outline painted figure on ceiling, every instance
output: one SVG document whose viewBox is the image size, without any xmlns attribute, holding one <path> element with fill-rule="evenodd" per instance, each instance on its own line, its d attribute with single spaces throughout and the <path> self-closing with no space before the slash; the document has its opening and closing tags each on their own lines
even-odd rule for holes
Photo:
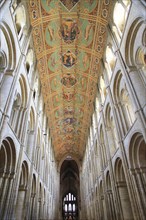
<svg viewBox="0 0 146 220">
<path fill-rule="evenodd" d="M 74 65 L 76 60 L 76 55 L 74 54 L 69 50 L 62 56 L 62 60 L 63 64 L 67 67 L 70 67 Z"/>
<path fill-rule="evenodd" d="M 63 93 L 63 99 L 64 99 L 69 102 L 73 100 L 74 96 L 74 94 L 70 93 Z"/>
<path fill-rule="evenodd" d="M 63 123 L 67 125 L 70 125 L 76 122 L 76 119 L 74 118 L 68 118 L 64 119 Z"/>
<path fill-rule="evenodd" d="M 73 75 L 69 74 L 64 74 L 62 80 L 61 78 L 61 83 L 68 88 L 69 88 L 74 85 L 75 85 L 77 81 L 74 75 L 72 74 Z"/>
<path fill-rule="evenodd" d="M 65 134 L 68 133 L 72 133 L 74 131 L 74 127 L 71 125 L 67 126 L 65 126 L 63 130 Z"/>
<path fill-rule="evenodd" d="M 66 19 L 68 20 L 64 20 L 61 26 L 60 30 L 61 36 L 66 43 L 72 43 L 79 33 L 79 29 L 76 21 L 71 19 Z"/>
<path fill-rule="evenodd" d="M 64 109 L 64 114 L 70 114 L 70 115 L 74 114 L 74 109 L 71 107 L 69 106 Z"/>
</svg>

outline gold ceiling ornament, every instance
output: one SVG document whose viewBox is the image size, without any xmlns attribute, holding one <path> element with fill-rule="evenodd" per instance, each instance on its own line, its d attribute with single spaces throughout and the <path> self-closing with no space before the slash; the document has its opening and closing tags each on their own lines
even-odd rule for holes
<svg viewBox="0 0 146 220">
<path fill-rule="evenodd" d="M 72 109 L 72 114 L 68 117 L 64 113 L 63 116 L 64 120 L 63 118 L 64 123 L 62 129 L 61 127 L 63 135 L 62 134 L 63 145 L 62 145 L 66 150 L 66 151 L 70 153 L 73 152 L 73 146 L 75 146 L 74 140 L 75 128 L 75 123 L 77 119 L 74 118 L 75 100 L 76 88 L 75 84 L 77 83 L 76 67 L 77 57 L 77 42 L 79 31 L 80 33 L 78 26 L 79 13 L 78 13 L 80 5 L 78 4 L 76 15 L 76 19 L 73 19 L 67 16 L 68 17 L 63 17 L 63 15 L 61 7 L 59 7 L 60 23 L 61 44 L 61 51 L 62 67 L 61 69 L 62 73 L 62 77 L 61 81 L 62 83 L 65 87 L 62 88 L 63 92 L 63 112 L 65 113 L 66 105 L 67 102 L 68 108 Z M 70 72 L 71 73 L 64 74 L 65 72 L 65 66 Z M 67 49 L 64 53 L 64 47 L 66 47 L 67 45 Z M 71 91 L 68 89 L 72 87 Z M 74 47 L 70 47 L 70 45 L 72 46 Z"/>
<path fill-rule="evenodd" d="M 96 93 L 97 93 L 97 83 L 101 69 L 100 62 L 105 48 L 106 36 L 106 28 L 111 6 L 114 2 L 110 0 L 96 0 L 92 1 L 76 0 L 68 0 L 64 1 L 54 0 L 31 0 L 28 4 L 31 24 L 33 28 L 33 37 L 35 50 L 38 61 L 38 69 L 40 76 L 45 103 L 49 124 L 54 129 L 50 129 L 50 133 L 55 153 L 56 158 L 59 162 L 64 156 L 68 154 L 73 157 L 73 155 L 78 159 L 82 158 L 84 153 L 91 116 L 93 112 L 93 105 Z"/>
</svg>

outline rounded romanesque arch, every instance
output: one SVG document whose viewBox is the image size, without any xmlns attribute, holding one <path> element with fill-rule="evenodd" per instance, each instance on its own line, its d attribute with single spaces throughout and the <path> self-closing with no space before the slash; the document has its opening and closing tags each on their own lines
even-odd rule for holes
<svg viewBox="0 0 146 220">
<path fill-rule="evenodd" d="M 138 169 L 142 171 L 144 169 L 145 171 L 146 165 L 146 143 L 142 134 L 138 132 L 134 134 L 131 139 L 129 146 L 129 164 L 131 169 Z"/>
<path fill-rule="evenodd" d="M 118 192 L 121 205 L 122 213 L 124 219 L 134 220 L 133 219 L 133 213 L 132 211 L 130 199 L 128 190 L 127 185 L 126 179 L 123 167 L 122 160 L 119 158 L 117 158 L 115 162 L 114 171 L 115 176 L 116 180 L 116 184 Z"/>
<path fill-rule="evenodd" d="M 146 143 L 142 134 L 138 132 L 136 132 L 132 137 L 129 146 L 129 165 L 135 187 L 135 191 L 138 198 L 141 203 L 141 205 L 140 212 L 142 216 L 145 216 L 146 214 L 146 205 L 145 200 L 146 182 Z"/>
<path fill-rule="evenodd" d="M 115 207 L 113 194 L 111 182 L 110 172 L 108 171 L 107 170 L 106 177 L 106 191 L 107 195 L 108 211 L 108 216 L 110 216 L 110 219 L 114 220 L 115 218 L 116 220 L 116 216 Z"/>
<path fill-rule="evenodd" d="M 119 69 L 119 72 L 118 70 L 114 79 L 113 90 L 113 96 L 116 108 L 117 113 L 121 119 L 121 125 L 120 125 L 123 135 L 125 135 L 128 130 L 134 122 L 135 120 L 135 116 L 134 112 L 131 98 L 128 91 L 126 83 L 123 76 L 122 72 Z"/>
<path fill-rule="evenodd" d="M 29 172 L 28 165 L 26 161 L 23 161 L 21 168 L 21 172 L 20 176 L 18 192 L 17 197 L 16 207 L 15 212 L 16 220 L 23 219 L 27 216 L 25 216 L 26 202 L 26 195 L 28 187 L 28 180 Z"/>
<path fill-rule="evenodd" d="M 30 218 L 32 219 L 36 217 L 36 213 L 34 212 L 38 211 L 36 209 L 35 201 L 36 203 L 36 199 L 37 187 L 36 176 L 34 173 L 32 177 L 31 190 L 30 205 L 29 209 L 30 211 Z"/>
<path fill-rule="evenodd" d="M 26 19 L 27 21 L 26 16 L 26 11 L 24 5 L 20 4 L 19 4 L 16 9 L 15 12 L 15 23 L 18 36 L 19 40 L 20 40 L 23 34 L 26 24 Z"/>
<path fill-rule="evenodd" d="M 14 70 L 16 65 L 16 51 L 15 44 L 12 32 L 11 32 L 10 28 L 6 22 L 4 21 L 3 20 L 0 24 L 0 30 L 1 42 L 2 40 L 3 44 L 1 44 L 1 66 L 5 69 L 2 71 L 8 72 L 6 71 L 10 72 Z"/>
<path fill-rule="evenodd" d="M 144 18 L 140 17 L 139 17 L 135 19 L 131 25 L 131 26 L 128 32 L 125 47 L 125 60 L 127 65 L 130 66 L 135 66 L 136 64 L 136 53 L 139 47 L 141 47 L 145 46 L 145 41 L 142 34 L 140 38 L 139 37 L 139 33 L 142 32 L 143 32 L 144 34 L 145 30 Z M 143 55 L 143 62 L 144 60 L 144 53 Z"/>
<path fill-rule="evenodd" d="M 15 97 L 13 103 L 10 115 L 10 117 L 9 121 L 12 128 L 17 135 L 18 133 L 18 137 L 21 139 L 24 138 L 24 134 L 22 132 L 25 122 L 24 121 L 26 114 L 26 110 L 28 98 L 28 90 L 26 85 L 26 81 L 22 73 L 19 79 L 19 83 L 17 88 Z"/>
<path fill-rule="evenodd" d="M 1 209 L 0 215 L 0 219 L 3 219 L 4 216 L 6 211 L 7 205 L 7 199 L 9 198 L 12 187 L 13 179 L 15 174 L 16 164 L 16 152 L 15 145 L 11 137 L 6 137 L 2 142 L 0 149 L 0 180 L 1 184 L 0 199 L 1 197 L 0 206 L 0 211 Z"/>
</svg>

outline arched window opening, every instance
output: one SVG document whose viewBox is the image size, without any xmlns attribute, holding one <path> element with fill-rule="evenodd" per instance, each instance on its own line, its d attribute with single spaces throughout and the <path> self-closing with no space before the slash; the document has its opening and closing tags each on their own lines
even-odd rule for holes
<svg viewBox="0 0 146 220">
<path fill-rule="evenodd" d="M 13 2 L 12 6 L 14 10 L 18 7 L 17 6 L 21 3 L 21 0 L 13 0 Z"/>
<path fill-rule="evenodd" d="M 0 196 L 0 219 L 5 219 L 5 214 L 7 211 L 7 209 L 6 208 L 10 201 L 9 200 L 11 192 L 13 185 L 15 171 L 16 165 L 16 151 L 15 146 L 13 140 L 9 137 L 7 137 L 7 138 L 3 140 L 1 145 L 0 148 L 0 181 L 1 185 Z"/>
<path fill-rule="evenodd" d="M 122 35 L 125 25 L 129 9 L 130 4 L 130 0 L 120 0 L 120 1 L 116 3 L 114 8 L 113 15 L 113 24 L 112 28 L 116 36 L 118 41 L 120 42 Z M 120 13 L 120 17 L 119 15 Z"/>
<path fill-rule="evenodd" d="M 146 143 L 142 134 L 137 132 L 132 136 L 129 147 L 129 164 L 132 175 L 135 192 L 137 195 L 137 196 L 141 202 L 141 207 L 146 207 L 145 200 L 145 193 L 144 193 L 146 189 Z M 141 212 L 143 209 L 145 214 L 146 214 L 146 209 L 141 208 Z"/>
<path fill-rule="evenodd" d="M 121 100 L 124 113 L 126 124 L 127 122 L 127 128 L 129 129 L 135 120 L 135 116 L 133 110 L 130 98 L 129 99 L 129 95 L 126 89 L 123 89 L 121 92 Z"/>
<path fill-rule="evenodd" d="M 20 108 L 22 101 L 20 95 L 21 94 L 17 94 L 17 95 L 13 103 L 13 104 L 10 117 L 10 124 L 14 130 L 15 132 L 17 125 L 17 123 L 15 122 L 17 122 L 20 109 Z"/>
<path fill-rule="evenodd" d="M 108 79 L 110 80 L 112 74 L 115 66 L 116 57 L 115 56 L 111 46 L 109 44 L 106 49 L 105 57 L 106 59 L 107 65 L 107 69 Z"/>
<path fill-rule="evenodd" d="M 119 195 L 120 200 L 121 204 L 122 211 L 123 217 L 123 219 L 133 219 L 133 214 L 131 206 L 130 198 L 128 190 L 128 188 L 125 175 L 122 162 L 120 158 L 117 158 L 115 165 L 115 172 L 116 184 Z"/>
<path fill-rule="evenodd" d="M 3 53 L 5 52 L 0 49 L 0 82 L 1 82 L 4 75 L 5 71 L 7 67 L 7 58 L 5 53 Z"/>
<path fill-rule="evenodd" d="M 21 39 L 25 28 L 26 22 L 26 14 L 24 6 L 19 4 L 20 5 L 16 8 L 15 13 L 15 22 L 18 35 L 19 40 Z"/>
<path fill-rule="evenodd" d="M 26 203 L 25 205 L 26 195 L 27 190 L 28 176 L 28 166 L 26 161 L 25 160 L 22 164 L 21 173 L 19 182 L 19 186 L 17 198 L 16 209 L 16 220 L 23 219 L 24 219 L 25 215 L 25 207 Z"/>
<path fill-rule="evenodd" d="M 136 54 L 136 59 L 135 57 L 136 64 L 140 70 L 141 71 L 144 82 L 146 82 L 146 51 L 144 46 L 142 46 L 138 48 Z M 146 36 L 146 33 L 145 34 Z"/>
<path fill-rule="evenodd" d="M 34 219 L 35 214 L 36 215 L 35 211 L 35 207 L 36 193 L 36 176 L 33 174 L 32 182 L 31 191 L 30 207 L 30 214 L 31 218 L 29 219 Z"/>
<path fill-rule="evenodd" d="M 64 196 L 63 201 L 63 212 L 64 220 L 71 220 L 76 219 L 77 215 L 77 206 L 76 197 L 73 193 L 69 192 L 68 194 Z"/>
<path fill-rule="evenodd" d="M 100 93 L 102 104 L 104 103 L 106 95 L 106 87 L 105 82 L 103 76 L 100 77 L 100 82 L 99 86 L 100 90 Z"/>
<path fill-rule="evenodd" d="M 111 184 L 111 180 L 109 171 L 108 170 L 106 177 L 106 182 L 107 192 L 107 196 L 108 200 L 107 198 L 108 204 L 107 202 L 108 206 L 108 215 L 111 216 L 112 219 L 116 219 L 116 215 L 115 212 L 116 214 L 115 209 L 114 200 Z"/>
<path fill-rule="evenodd" d="M 113 155 L 114 154 L 117 147 L 117 134 L 115 124 L 113 117 L 111 108 L 109 104 L 108 105 L 106 111 L 106 124 L 107 134 L 109 146 L 110 151 L 111 155 L 112 157 Z"/>
<path fill-rule="evenodd" d="M 36 91 L 34 89 L 33 96 L 34 101 L 36 96 Z"/>
<path fill-rule="evenodd" d="M 27 74 L 30 74 L 34 63 L 34 54 L 32 49 L 29 49 L 26 56 L 26 68 Z"/>
<path fill-rule="evenodd" d="M 71 159 L 70 160 L 66 159 L 65 159 L 62 164 L 61 166 L 60 173 L 60 184 L 61 196 L 62 218 L 64 220 L 77 220 L 78 218 L 79 210 L 80 190 L 79 183 L 80 185 L 79 173 L 79 169 L 77 164 L 75 160 Z"/>
</svg>

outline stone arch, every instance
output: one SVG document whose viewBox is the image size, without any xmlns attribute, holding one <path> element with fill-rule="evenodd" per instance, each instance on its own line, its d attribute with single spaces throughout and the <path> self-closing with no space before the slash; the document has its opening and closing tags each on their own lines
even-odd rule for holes
<svg viewBox="0 0 146 220">
<path fill-rule="evenodd" d="M 27 52 L 25 63 L 27 74 L 29 74 L 31 72 L 33 64 L 34 64 L 34 53 L 32 49 L 30 47 Z"/>
<path fill-rule="evenodd" d="M 26 83 L 24 76 L 23 77 L 22 73 L 19 79 L 19 84 L 17 92 L 17 94 L 14 99 L 10 116 L 10 123 L 15 132 L 18 136 L 20 138 L 24 138 L 24 135 L 22 131 L 23 131 L 25 115 L 26 113 L 27 99 L 28 95 Z"/>
<path fill-rule="evenodd" d="M 102 104 L 104 103 L 106 95 L 107 95 L 106 90 L 106 86 L 105 81 L 102 75 L 100 76 L 99 85 L 99 90 L 101 98 Z"/>
<path fill-rule="evenodd" d="M 113 89 L 113 97 L 115 101 L 117 108 L 117 113 L 121 119 L 121 129 L 123 133 L 124 136 L 128 130 L 134 122 L 135 120 L 135 115 L 133 109 L 131 98 L 130 98 L 126 83 L 120 70 L 119 70 L 116 75 L 114 80 Z"/>
<path fill-rule="evenodd" d="M 128 12 L 130 4 L 130 0 L 127 0 L 127 2 L 122 1 L 124 0 L 119 0 L 119 1 L 115 3 L 113 11 L 113 15 L 112 20 L 113 25 L 112 28 L 116 36 L 118 41 L 120 41 L 122 36 L 122 34 L 124 30 L 125 25 Z M 120 12 L 120 17 L 119 15 Z"/>
<path fill-rule="evenodd" d="M 7 58 L 6 53 L 2 50 L 0 48 L 0 70 L 1 72 L 5 71 L 6 68 L 8 64 L 7 63 Z"/>
<path fill-rule="evenodd" d="M 25 205 L 26 195 L 28 184 L 28 178 L 29 174 L 28 165 L 26 161 L 23 161 L 21 169 L 21 171 L 19 183 L 18 193 L 17 198 L 15 215 L 17 220 L 22 219 L 26 218 L 25 217 Z"/>
<path fill-rule="evenodd" d="M 28 99 L 27 101 L 28 97 L 28 91 L 25 78 L 21 73 L 21 75 L 19 79 L 20 86 L 21 90 L 22 98 L 22 105 L 25 109 L 27 104 Z"/>
<path fill-rule="evenodd" d="M 99 121 L 100 113 L 100 102 L 98 98 L 99 97 L 96 97 L 95 102 L 95 113 L 96 111 L 97 123 Z"/>
<path fill-rule="evenodd" d="M 118 157 L 115 162 L 114 171 L 115 174 L 116 184 L 118 192 L 121 205 L 122 211 L 123 219 L 127 219 L 132 220 L 134 219 L 132 210 L 131 205 L 128 189 L 125 175 L 124 171 L 123 166 L 122 160 Z"/>
<path fill-rule="evenodd" d="M 0 24 L 0 31 L 1 39 L 3 43 L 2 45 L 1 43 L 1 51 L 2 57 L 1 59 L 2 65 L 4 69 L 3 71 L 13 71 L 15 69 L 16 63 L 16 51 L 15 44 L 14 40 L 13 35 L 9 27 L 5 21 L 2 21 Z"/>
<path fill-rule="evenodd" d="M 111 43 L 108 43 L 108 44 L 105 51 L 105 63 L 104 61 L 105 67 L 107 71 L 108 80 L 110 80 L 112 74 L 115 66 L 116 60 L 115 53 L 114 55 L 113 47 Z"/>
<path fill-rule="evenodd" d="M 12 185 L 16 167 L 16 152 L 15 145 L 11 137 L 6 137 L 2 142 L 0 149 L 0 175 L 1 187 L 0 196 L 1 200 L 0 207 L 1 212 L 0 215 L 0 219 L 4 219 L 3 218 L 7 209 L 7 205 L 8 205 L 7 201 L 9 201 L 9 198 L 11 193 Z"/>
<path fill-rule="evenodd" d="M 15 20 L 16 28 L 19 40 L 20 40 L 23 34 L 26 24 L 27 19 L 26 17 L 26 13 L 24 5 L 23 5 L 20 3 L 17 7 L 15 11 L 14 17 L 15 15 Z"/>
<path fill-rule="evenodd" d="M 30 130 L 32 130 L 33 131 L 35 127 L 35 115 L 33 107 L 31 107 L 30 116 Z"/>
<path fill-rule="evenodd" d="M 99 184 L 99 189 L 100 203 L 100 215 L 101 219 L 104 219 L 105 217 L 105 201 L 104 194 L 103 185 L 103 181 L 101 180 Z"/>
<path fill-rule="evenodd" d="M 58 164 L 58 170 L 60 170 L 62 165 L 64 161 L 64 160 L 68 159 L 68 155 L 70 159 L 75 161 L 76 162 L 79 169 L 80 171 L 81 165 L 81 164 L 79 160 L 75 154 L 73 152 L 71 156 L 70 157 L 68 153 L 64 154 L 64 155 L 61 159 Z"/>
<path fill-rule="evenodd" d="M 137 132 L 137 133 L 134 134 L 131 139 L 129 147 L 129 160 L 130 168 L 133 169 L 140 169 L 142 170 L 146 168 L 146 144 L 145 142 L 142 134 Z"/>
<path fill-rule="evenodd" d="M 74 195 L 76 198 L 75 206 L 76 206 L 74 213 L 75 217 L 78 218 L 78 213 L 80 197 L 80 191 L 79 187 L 80 181 L 79 172 L 79 168 L 77 164 L 74 160 L 64 160 L 64 161 L 61 166 L 60 171 L 60 180 L 61 200 L 63 217 L 69 217 L 69 213 L 70 211 L 69 209 L 70 203 L 70 199 L 65 201 L 65 197 L 70 194 Z M 66 209 L 65 210 L 66 205 L 68 208 Z M 71 216 L 73 217 L 73 212 Z M 74 207 L 70 208 L 73 209 L 73 208 Z"/>
<path fill-rule="evenodd" d="M 116 219 L 116 215 L 115 208 L 114 199 L 112 189 L 111 182 L 111 178 L 109 170 L 108 170 L 106 174 L 106 184 L 107 196 L 108 210 L 108 216 L 110 216 L 110 219 L 114 219 L 112 220 Z"/>
<path fill-rule="evenodd" d="M 146 205 L 145 201 L 146 183 L 146 143 L 142 134 L 138 132 L 134 133 L 130 141 L 129 148 L 129 165 L 132 175 L 135 187 L 136 188 L 134 188 L 138 198 L 138 200 L 141 202 L 137 205 L 141 206 L 140 209 L 141 215 L 145 216 L 146 214 Z"/>
<path fill-rule="evenodd" d="M 35 210 L 36 212 L 35 207 L 36 194 L 37 188 L 36 182 L 36 178 L 35 174 L 33 174 L 32 179 L 31 192 L 30 207 L 30 219 L 35 219 L 35 214 L 36 216 Z"/>
<path fill-rule="evenodd" d="M 135 40 L 137 35 L 139 31 L 142 26 L 143 24 L 144 26 L 144 19 L 140 17 L 139 17 L 135 19 L 131 25 L 131 26 L 128 33 L 125 46 L 125 60 L 127 65 L 130 66 L 135 66 L 136 62 L 135 61 L 136 55 L 135 46 L 136 40 Z M 142 46 L 144 42 L 143 43 L 142 38 L 140 42 L 141 43 L 137 42 L 137 49 L 140 46 Z"/>
<path fill-rule="evenodd" d="M 12 107 L 11 113 L 10 116 L 10 120 L 9 121 L 11 125 L 15 132 L 16 128 L 16 124 L 18 124 L 16 122 L 18 118 L 19 111 L 19 107 L 21 106 L 22 101 L 20 93 L 17 93 L 17 94 L 14 99 L 14 101 Z"/>
</svg>

